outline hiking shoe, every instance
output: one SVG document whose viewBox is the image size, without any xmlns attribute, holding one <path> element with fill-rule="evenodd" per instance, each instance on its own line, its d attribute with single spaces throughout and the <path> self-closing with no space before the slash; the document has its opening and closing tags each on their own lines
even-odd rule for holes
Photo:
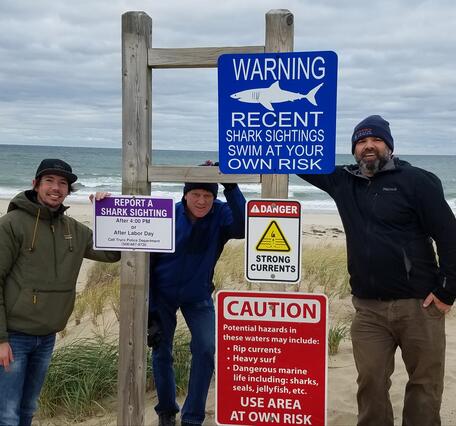
<svg viewBox="0 0 456 426">
<path fill-rule="evenodd" d="M 176 416 L 177 415 L 173 414 L 164 413 L 159 415 L 159 426 L 176 426 Z"/>
</svg>

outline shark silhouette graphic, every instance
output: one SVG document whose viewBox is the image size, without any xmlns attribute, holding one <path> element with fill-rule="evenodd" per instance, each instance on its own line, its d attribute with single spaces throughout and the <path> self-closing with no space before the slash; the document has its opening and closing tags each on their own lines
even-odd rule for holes
<svg viewBox="0 0 456 426">
<path fill-rule="evenodd" d="M 277 103 L 292 101 L 303 99 L 307 99 L 312 105 L 317 106 L 315 95 L 324 83 L 322 83 L 312 89 L 305 95 L 300 93 L 282 90 L 279 85 L 279 81 L 277 81 L 267 88 L 258 88 L 241 91 L 233 94 L 230 97 L 246 103 L 259 103 L 269 110 L 274 111 L 272 104 Z"/>
</svg>

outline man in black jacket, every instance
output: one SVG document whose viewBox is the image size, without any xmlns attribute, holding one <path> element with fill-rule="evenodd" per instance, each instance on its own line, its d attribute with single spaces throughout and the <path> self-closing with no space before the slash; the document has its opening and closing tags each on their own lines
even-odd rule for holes
<svg viewBox="0 0 456 426">
<path fill-rule="evenodd" d="M 366 118 L 355 127 L 352 139 L 352 149 L 357 165 L 339 166 L 330 175 L 298 175 L 303 179 L 325 191 L 335 200 L 346 232 L 348 265 L 354 305 L 356 312 L 351 329 L 353 351 L 358 374 L 358 426 L 387 426 L 395 424 L 389 396 L 390 377 L 393 372 L 395 351 L 399 345 L 409 377 L 405 392 L 403 415 L 403 425 L 440 426 L 440 408 L 443 389 L 445 350 L 445 316 L 456 298 L 456 219 L 445 200 L 440 180 L 433 174 L 393 157 L 394 142 L 388 122 L 377 114 Z M 437 262 L 433 241 L 439 254 Z"/>
</svg>

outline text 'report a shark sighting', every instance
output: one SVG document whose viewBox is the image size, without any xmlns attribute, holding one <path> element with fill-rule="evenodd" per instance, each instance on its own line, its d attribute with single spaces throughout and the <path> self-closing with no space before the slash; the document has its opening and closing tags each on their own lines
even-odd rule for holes
<svg viewBox="0 0 456 426">
<path fill-rule="evenodd" d="M 245 90 L 232 94 L 230 97 L 246 103 L 259 103 L 270 111 L 274 111 L 272 104 L 293 101 L 303 99 L 307 99 L 312 105 L 317 106 L 315 95 L 324 83 L 322 83 L 312 89 L 305 95 L 300 93 L 282 90 L 279 85 L 279 81 L 277 81 L 267 88 L 258 88 Z"/>
</svg>

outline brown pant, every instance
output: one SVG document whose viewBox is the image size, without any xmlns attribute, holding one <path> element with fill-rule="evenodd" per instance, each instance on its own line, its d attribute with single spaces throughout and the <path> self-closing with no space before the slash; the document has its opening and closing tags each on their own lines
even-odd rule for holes
<svg viewBox="0 0 456 426">
<path fill-rule="evenodd" d="M 440 407 L 442 398 L 445 356 L 445 317 L 433 304 L 426 309 L 422 307 L 423 300 L 415 299 L 403 299 L 391 301 L 380 301 L 353 297 L 353 302 L 356 312 L 351 329 L 353 352 L 358 374 L 358 391 L 357 395 L 358 407 L 358 426 L 394 426 L 394 419 L 389 394 L 391 383 L 390 377 L 394 370 L 394 355 L 398 345 L 402 351 L 402 357 L 409 376 L 405 391 L 402 426 L 440 426 Z"/>
</svg>

